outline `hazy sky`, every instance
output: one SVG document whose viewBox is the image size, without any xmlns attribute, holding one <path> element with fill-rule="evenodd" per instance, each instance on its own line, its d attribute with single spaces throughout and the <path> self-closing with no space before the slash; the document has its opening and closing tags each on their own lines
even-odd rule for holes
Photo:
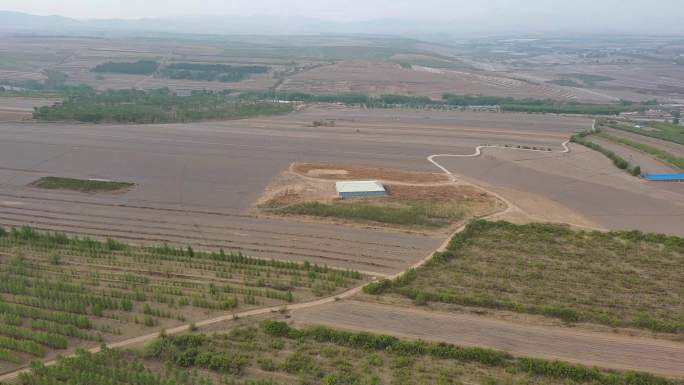
<svg viewBox="0 0 684 385">
<path fill-rule="evenodd" d="M 600 17 L 606 23 L 610 23 L 613 16 L 620 22 L 632 20 L 636 23 L 654 23 L 661 19 L 674 19 L 676 15 L 684 20 L 684 0 L 467 0 L 264 0 L 0 0 L 0 9 L 17 11 L 40 15 L 60 15 L 78 18 L 132 18 L 189 15 L 258 15 L 302 16 L 332 20 L 362 20 L 384 18 L 479 20 L 487 23 L 487 18 L 504 16 L 519 17 L 553 16 L 560 21 L 569 18 L 580 20 L 584 17 L 596 20 Z"/>
</svg>

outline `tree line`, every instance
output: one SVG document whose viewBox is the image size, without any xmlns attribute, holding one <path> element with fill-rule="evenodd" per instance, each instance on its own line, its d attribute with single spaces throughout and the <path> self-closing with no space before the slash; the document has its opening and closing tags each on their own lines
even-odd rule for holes
<svg viewBox="0 0 684 385">
<path fill-rule="evenodd" d="M 166 66 L 162 71 L 162 76 L 174 79 L 182 79 L 208 81 L 233 82 L 238 82 L 248 77 L 253 74 L 262 74 L 268 72 L 270 67 L 249 65 L 247 66 L 237 66 L 222 64 L 179 63 L 175 63 Z"/>
<path fill-rule="evenodd" d="M 318 103 L 340 103 L 348 105 L 360 105 L 370 108 L 391 108 L 398 107 L 421 108 L 441 108 L 487 106 L 498 106 L 501 111 L 509 112 L 604 115 L 617 115 L 623 112 L 644 110 L 648 104 L 636 104 L 631 102 L 616 104 L 592 104 L 573 102 L 566 102 L 547 99 L 515 99 L 510 97 L 461 95 L 445 94 L 438 100 L 424 96 L 388 95 L 373 96 L 362 94 L 316 95 L 299 92 L 284 92 L 266 91 L 264 92 L 246 92 L 239 94 L 242 99 L 269 99 L 287 101 Z"/>
<path fill-rule="evenodd" d="M 75 121 L 95 123 L 109 122 L 126 123 L 162 123 L 245 118 L 260 115 L 272 115 L 292 112 L 292 105 L 265 101 L 248 101 L 231 98 L 223 94 L 204 93 L 187 96 L 179 96 L 165 88 L 151 91 L 133 90 L 111 90 L 98 94 L 78 95 L 67 97 L 63 102 L 34 109 L 33 117 L 38 120 L 49 121 Z"/>
<path fill-rule="evenodd" d="M 92 72 L 101 73 L 117 73 L 122 74 L 145 75 L 150 75 L 157 71 L 160 65 L 157 61 L 147 60 L 140 60 L 136 62 L 107 62 L 98 65 L 91 70 Z"/>
</svg>

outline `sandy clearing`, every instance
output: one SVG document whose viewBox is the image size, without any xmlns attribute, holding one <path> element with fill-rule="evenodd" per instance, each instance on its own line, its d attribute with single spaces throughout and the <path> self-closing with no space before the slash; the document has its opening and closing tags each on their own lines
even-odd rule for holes
<svg viewBox="0 0 684 385">
<path fill-rule="evenodd" d="M 297 325 L 310 325 L 319 324 L 342 329 L 394 335 L 400 337 L 450 343 L 465 346 L 477 346 L 506 351 L 515 355 L 561 360 L 619 370 L 635 370 L 676 377 L 684 377 L 684 344 L 660 340 L 626 337 L 621 335 L 578 331 L 567 328 L 556 328 L 519 324 L 467 314 L 452 314 L 354 301 L 342 301 L 294 311 L 292 318 Z"/>
</svg>

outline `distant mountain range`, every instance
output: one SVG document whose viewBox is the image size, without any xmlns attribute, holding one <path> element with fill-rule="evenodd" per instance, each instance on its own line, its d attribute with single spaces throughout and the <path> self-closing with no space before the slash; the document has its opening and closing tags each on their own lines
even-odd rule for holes
<svg viewBox="0 0 684 385">
<path fill-rule="evenodd" d="M 588 14 L 579 21 L 569 16 L 559 18 L 552 10 L 542 9 L 533 14 L 508 14 L 485 21 L 471 19 L 464 15 L 459 15 L 460 19 L 452 21 L 381 19 L 367 21 L 349 22 L 329 21 L 300 17 L 254 16 L 193 16 L 128 19 L 96 19 L 82 20 L 59 16 L 37 16 L 18 12 L 0 11 L 0 32 L 67 34 L 106 34 L 117 33 L 124 34 L 155 33 L 225 35 L 247 34 L 256 35 L 337 34 L 363 34 L 408 36 L 436 40 L 450 36 L 534 33 L 643 33 L 648 34 L 659 33 L 684 34 L 679 21 L 673 22 L 674 15 L 659 12 L 657 23 L 631 23 L 629 15 L 614 16 L 609 24 L 597 15 Z M 657 30 L 651 27 L 657 25 Z"/>
<path fill-rule="evenodd" d="M 118 32 L 122 33 L 149 32 L 233 35 L 242 34 L 290 35 L 295 34 L 370 34 L 407 35 L 444 33 L 454 29 L 451 23 L 426 21 L 378 20 L 359 22 L 340 22 L 326 21 L 301 17 L 247 16 L 195 16 L 131 19 L 102 19 L 80 20 L 59 16 L 39 16 L 7 11 L 0 11 L 0 31 L 30 33 L 97 33 Z"/>
</svg>

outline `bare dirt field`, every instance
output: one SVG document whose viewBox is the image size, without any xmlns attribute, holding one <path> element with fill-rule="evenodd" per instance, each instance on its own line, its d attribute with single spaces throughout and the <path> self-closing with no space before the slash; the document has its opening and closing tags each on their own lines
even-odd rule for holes
<svg viewBox="0 0 684 385">
<path fill-rule="evenodd" d="M 566 100 L 579 98 L 572 91 L 551 85 L 539 85 L 508 78 L 457 71 L 416 67 L 412 69 L 405 69 L 397 64 L 354 61 L 344 61 L 332 65 L 324 66 L 293 76 L 286 81 L 280 89 L 284 91 L 298 91 L 317 94 L 358 93 L 377 95 L 386 94 L 399 94 L 420 95 L 439 98 L 445 93 L 464 95 L 496 95 L 520 98 L 532 98 Z"/>
<path fill-rule="evenodd" d="M 620 99 L 635 101 L 644 101 L 656 98 L 660 100 L 680 100 L 684 86 L 684 76 L 680 65 L 672 63 L 645 61 L 636 60 L 629 58 L 630 63 L 577 63 L 577 59 L 562 64 L 562 59 L 557 56 L 550 56 L 546 62 L 544 56 L 540 56 L 528 68 L 520 69 L 511 69 L 511 76 L 518 76 L 544 83 L 562 77 L 562 74 L 582 74 L 607 77 L 609 79 L 591 84 L 582 88 L 568 87 L 562 87 L 578 95 L 583 99 L 592 99 L 606 101 L 616 101 Z"/>
<path fill-rule="evenodd" d="M 104 39 L 84 37 L 56 37 L 6 36 L 0 43 L 0 52 L 7 58 L 0 61 L 0 79 L 23 80 L 43 80 L 47 78 L 45 70 L 57 71 L 67 76 L 66 83 L 72 85 L 86 84 L 98 90 L 139 88 L 140 89 L 153 89 L 167 87 L 174 91 L 185 94 L 193 90 L 257 89 L 265 90 L 277 83 L 272 72 L 249 78 L 237 83 L 227 83 L 216 81 L 203 81 L 179 80 L 140 75 L 104 74 L 95 74 L 90 70 L 99 64 L 110 61 L 121 62 L 142 60 L 177 61 L 197 61 L 211 63 L 241 63 L 245 58 L 232 58 L 224 56 L 222 46 L 209 42 L 191 42 L 168 39 L 156 39 L 152 45 L 147 39 L 132 39 L 118 38 Z M 270 63 L 261 63 L 257 58 L 246 62 L 257 64 L 274 64 L 273 69 L 283 69 L 281 65 Z"/>
<path fill-rule="evenodd" d="M 287 116 L 236 121 L 161 125 L 115 125 L 0 123 L 0 225 L 29 224 L 43 229 L 63 230 L 142 243 L 167 241 L 179 244 L 191 243 L 201 247 L 219 247 L 267 258 L 301 260 L 383 274 L 395 273 L 426 255 L 439 246 L 445 238 L 422 234 L 265 218 L 252 214 L 253 206 L 271 181 L 295 162 L 351 164 L 415 171 L 438 171 L 425 157 L 438 153 L 471 154 L 475 146 L 486 143 L 551 147 L 555 149 L 573 133 L 592 124 L 585 118 L 521 114 L 507 114 L 310 107 Z M 681 195 L 657 190 L 615 170 L 604 156 L 574 145 L 570 154 L 555 154 L 489 150 L 479 158 L 439 159 L 451 171 L 492 189 L 522 208 L 539 211 L 535 219 L 560 221 L 580 217 L 599 226 L 683 234 Z M 121 180 L 137 184 L 125 194 L 88 194 L 38 190 L 28 186 L 43 176 Z M 313 120 L 336 119 L 336 127 L 310 127 Z"/>
<path fill-rule="evenodd" d="M 451 343 L 466 346 L 477 346 L 503 350 L 514 354 L 575 362 L 582 364 L 622 370 L 636 370 L 678 377 L 684 376 L 684 344 L 659 340 L 626 337 L 614 334 L 577 331 L 567 328 L 554 328 L 519 324 L 466 314 L 451 314 L 354 301 L 342 301 L 313 308 L 294 311 L 292 317 L 295 323 L 302 325 L 320 324 L 332 327 L 434 341 Z"/>
<path fill-rule="evenodd" d="M 11 97 L 0 97 L 0 122 L 24 121 L 31 120 L 34 107 L 37 107 L 54 104 L 59 99 L 37 98 Z"/>
<path fill-rule="evenodd" d="M 592 227 L 659 232 L 682 236 L 684 232 L 684 184 L 671 185 L 653 184 L 632 176 L 616 168 L 609 159 L 599 153 L 581 146 L 570 144 L 570 153 L 543 153 L 521 152 L 501 149 L 485 150 L 485 155 L 478 158 L 440 158 L 440 163 L 452 172 L 475 184 L 483 186 L 506 197 L 510 201 L 540 220 L 549 206 L 536 199 L 531 199 L 525 192 L 530 191 L 534 194 L 571 210 L 594 223 Z"/>
</svg>

